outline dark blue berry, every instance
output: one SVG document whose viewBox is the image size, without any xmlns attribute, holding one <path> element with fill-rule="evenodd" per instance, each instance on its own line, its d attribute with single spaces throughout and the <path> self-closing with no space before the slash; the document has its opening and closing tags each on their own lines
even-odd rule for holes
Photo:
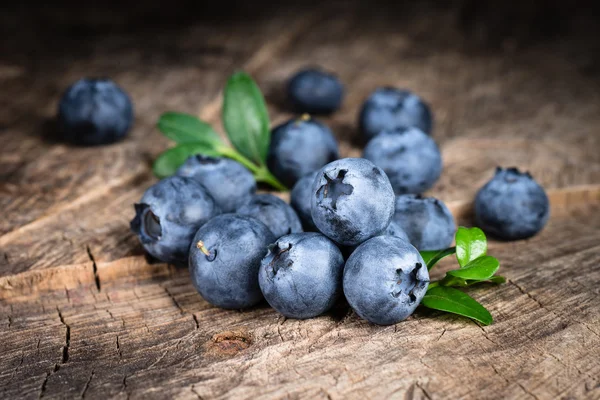
<svg viewBox="0 0 600 400">
<path fill-rule="evenodd" d="M 77 81 L 67 88 L 59 101 L 57 120 L 59 132 L 64 140 L 79 145 L 100 145 L 114 143 L 124 138 L 128 133 L 133 123 L 133 117 L 134 113 L 131 99 L 125 91 L 110 79 L 91 79 L 85 78 Z"/>
<path fill-rule="evenodd" d="M 237 210 L 238 214 L 254 217 L 266 225 L 271 231 L 276 239 L 284 235 L 301 232 L 303 231 L 301 222 L 297 215 L 291 206 L 281 199 L 271 194 L 258 194 L 251 197 L 250 200 Z"/>
<path fill-rule="evenodd" d="M 184 176 L 192 178 L 201 183 L 207 191 L 215 200 L 224 213 L 228 213 L 233 212 L 246 203 L 255 192 L 257 187 L 256 182 L 251 172 L 238 162 L 227 158 L 219 158 L 200 155 L 194 155 L 187 159 L 185 163 L 177 170 L 176 174 L 180 176 Z"/>
<path fill-rule="evenodd" d="M 139 203 L 135 204 L 136 215 L 130 223 L 131 230 L 136 234 L 146 251 L 151 255 L 161 261 L 181 265 L 187 263 L 189 249 L 193 236 L 200 227 L 210 219 L 219 214 L 220 210 L 214 200 L 198 182 L 186 177 L 172 176 L 161 180 L 146 190 Z"/>
<path fill-rule="evenodd" d="M 339 157 L 337 143 L 331 131 L 323 124 L 307 116 L 299 118 L 290 120 L 278 126 L 273 130 L 267 158 L 267 163 L 270 171 L 286 186 L 291 187 L 303 176 L 316 170 Z"/>
<path fill-rule="evenodd" d="M 305 69 L 295 74 L 290 80 L 287 88 L 290 101 L 297 112 L 303 112 L 315 114 L 328 114 L 340 108 L 344 94 L 344 89 L 342 84 L 336 76 L 321 69 Z"/>
<path fill-rule="evenodd" d="M 268 245 L 272 243 L 275 239 L 269 229 L 259 221 L 253 218 L 236 214 L 223 214 L 212 219 L 198 230 L 191 245 L 189 259 L 189 268 L 193 285 L 205 300 L 215 306 L 228 309 L 241 309 L 253 306 L 261 301 L 263 297 L 258 282 L 258 273 L 261 261 L 267 252 Z"/>
<path fill-rule="evenodd" d="M 478 193 L 475 200 L 475 220 L 477 225 L 487 233 L 497 238 L 507 240 L 517 240 L 529 238 L 538 233 L 545 225 L 550 217 L 549 200 L 544 190 L 528 172 L 522 173 L 516 168 L 498 168 L 494 176 Z"/>
<path fill-rule="evenodd" d="M 427 290 L 429 283 L 429 274 L 425 263 L 416 248 L 407 242 L 399 238 L 390 236 L 379 236 L 368 240 L 359 246 L 352 254 L 347 261 L 344 269 L 343 280 L 343 289 L 345 296 L 353 310 L 362 318 L 379 325 L 389 325 L 402 321 L 412 314 L 421 301 Z"/>
<path fill-rule="evenodd" d="M 269 246 L 269 252 L 262 261 L 259 273 L 259 283 L 263 294 L 268 303 L 277 311 L 287 317 L 300 319 L 311 318 L 320 315 L 331 308 L 342 291 L 342 275 L 344 260 L 340 251 L 333 242 L 322 234 L 313 232 L 287 235 L 280 238 L 273 245 Z"/>
<path fill-rule="evenodd" d="M 362 132 L 368 141 L 384 130 L 391 130 L 403 127 L 417 127 L 427 134 L 431 133 L 433 123 L 432 116 L 429 106 L 418 96 L 408 90 L 398 89 L 390 87 L 383 87 L 374 91 L 364 103 L 360 112 L 359 119 L 359 125 Z"/>
<path fill-rule="evenodd" d="M 419 194 L 431 188 L 441 175 L 442 169 L 442 158 L 438 147 L 432 138 L 417 128 L 398 128 L 391 131 L 383 131 L 372 139 L 365 148 L 363 156 L 385 171 L 397 195 L 410 193 Z"/>
</svg>

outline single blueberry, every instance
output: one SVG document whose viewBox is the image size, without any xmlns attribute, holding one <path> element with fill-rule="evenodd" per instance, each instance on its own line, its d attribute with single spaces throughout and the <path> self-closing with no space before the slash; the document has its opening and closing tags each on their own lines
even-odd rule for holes
<svg viewBox="0 0 600 400">
<path fill-rule="evenodd" d="M 189 178 L 176 176 L 172 176 L 161 180 L 146 190 L 139 203 L 134 205 L 136 214 L 130 223 L 131 230 L 136 234 L 146 251 L 154 257 L 164 262 L 183 265 L 187 262 L 190 244 L 194 235 L 199 228 L 210 219 L 219 214 L 220 210 L 213 199 L 199 183 Z"/>
<path fill-rule="evenodd" d="M 431 133 L 433 123 L 432 116 L 429 106 L 421 98 L 410 91 L 391 87 L 382 87 L 374 91 L 367 99 L 362 106 L 359 117 L 359 122 L 360 130 L 368 141 L 384 130 L 391 130 L 402 127 L 417 127 L 427 134 Z"/>
<path fill-rule="evenodd" d="M 250 198 L 250 200 L 237 210 L 238 214 L 254 217 L 266 225 L 271 231 L 276 239 L 284 235 L 301 232 L 303 231 L 301 222 L 293 208 L 281 199 L 271 194 L 256 194 Z"/>
<path fill-rule="evenodd" d="M 342 276 L 344 260 L 340 251 L 333 242 L 320 233 L 311 232 L 286 235 L 278 239 L 276 243 L 269 246 L 269 252 L 262 261 L 259 273 L 259 283 L 263 294 L 268 303 L 278 312 L 289 318 L 303 319 L 315 317 L 330 309 L 342 292 Z"/>
<path fill-rule="evenodd" d="M 114 143 L 125 137 L 132 126 L 134 113 L 131 99 L 125 91 L 110 79 L 83 78 L 77 81 L 67 88 L 61 97 L 58 108 L 57 123 L 59 131 L 65 141 L 80 145 L 98 145 Z"/>
<path fill-rule="evenodd" d="M 421 301 L 427 290 L 429 283 L 429 274 L 425 263 L 416 248 L 409 243 L 399 238 L 390 236 L 379 236 L 368 240 L 359 246 L 348 259 L 345 266 L 343 276 L 343 289 L 345 296 L 353 310 L 362 318 L 379 325 L 390 325 L 402 321 L 412 314 Z"/>
<path fill-rule="evenodd" d="M 476 196 L 475 203 L 475 217 L 476 225 L 494 237 L 505 240 L 517 240 L 529 238 L 538 233 L 548 221 L 550 212 L 548 198 L 543 187 L 539 185 L 529 173 L 520 171 L 516 168 L 509 168 L 505 169 L 498 167 L 494 177 L 480 189 Z"/>
<path fill-rule="evenodd" d="M 386 229 L 376 236 L 392 236 L 397 237 L 410 243 L 409 237 L 403 229 L 393 220 L 392 220 Z M 340 248 L 346 260 L 356 249 L 359 245 L 354 246 L 343 246 Z"/>
<path fill-rule="evenodd" d="M 184 164 L 177 170 L 176 175 L 189 177 L 194 179 L 201 183 L 215 200 L 224 213 L 228 213 L 233 212 L 246 203 L 255 192 L 257 185 L 252 173 L 241 164 L 236 161 L 226 158 L 211 157 L 202 155 L 195 155 L 188 158 Z"/>
<path fill-rule="evenodd" d="M 282 182 L 288 187 L 292 187 L 302 176 L 315 171 L 330 162 L 336 160 L 339 156 L 337 143 L 331 131 L 323 124 L 306 115 L 299 118 L 292 119 L 278 126 L 273 130 L 267 158 L 267 163 L 270 171 Z"/>
<path fill-rule="evenodd" d="M 417 128 L 398 128 L 388 131 L 383 131 L 368 142 L 363 154 L 364 158 L 368 159 L 384 170 L 390 180 L 394 191 L 397 195 L 410 193 L 419 194 L 432 187 L 439 178 L 442 171 L 442 159 L 438 146 L 432 138 Z"/>
<path fill-rule="evenodd" d="M 317 229 L 313 221 L 311 213 L 311 207 L 312 187 L 317 174 L 317 170 L 304 176 L 295 183 L 290 195 L 290 203 L 292 207 L 295 210 L 301 221 L 305 231 L 316 231 Z"/>
<path fill-rule="evenodd" d="M 228 309 L 240 309 L 250 307 L 260 302 L 263 298 L 258 281 L 258 273 L 261 261 L 267 252 L 268 245 L 272 243 L 275 239 L 269 229 L 257 219 L 236 214 L 223 214 L 212 219 L 200 228 L 194 237 L 190 248 L 189 263 L 189 269 L 193 285 L 205 300 L 215 306 Z"/>
<path fill-rule="evenodd" d="M 334 75 L 321 69 L 309 68 L 300 71 L 293 76 L 288 83 L 287 89 L 289 100 L 297 111 L 316 114 L 328 114 L 340 108 L 344 94 L 344 89 L 342 84 L 338 78 Z"/>
<path fill-rule="evenodd" d="M 389 224 L 394 212 L 394 193 L 388 178 L 382 170 L 371 162 L 361 158 L 344 158 L 328 164 L 319 171 L 313 183 L 311 203 L 311 213 L 314 223 L 321 232 L 338 243 L 345 246 L 354 246 L 382 232 Z"/>
<path fill-rule="evenodd" d="M 410 194 L 398 196 L 396 199 L 395 211 L 393 219 L 407 234 L 410 240 L 410 243 L 420 250 L 439 250 L 447 248 L 451 245 L 456 231 L 456 225 L 453 216 L 445 204 L 441 201 L 432 197 L 424 197 L 417 195 Z"/>
</svg>

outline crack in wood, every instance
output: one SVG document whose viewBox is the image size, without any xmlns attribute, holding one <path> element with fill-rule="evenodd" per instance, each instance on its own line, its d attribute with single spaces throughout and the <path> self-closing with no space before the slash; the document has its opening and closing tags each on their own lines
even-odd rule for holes
<svg viewBox="0 0 600 400">
<path fill-rule="evenodd" d="M 421 385 L 421 383 L 417 381 L 418 382 L 415 382 L 416 387 L 417 387 L 421 390 L 424 395 L 428 400 L 432 400 L 432 398 L 425 388 Z"/>
<path fill-rule="evenodd" d="M 199 322 L 196 315 L 192 313 L 192 317 L 194 321 L 195 325 L 195 329 L 198 330 L 199 328 Z"/>
<path fill-rule="evenodd" d="M 63 364 L 67 362 L 69 358 L 69 354 L 70 340 L 71 329 L 69 325 L 66 323 L 60 310 L 58 306 L 56 307 L 61 323 L 66 327 L 65 340 L 65 346 L 63 346 L 62 351 L 62 355 L 61 364 Z"/>
<path fill-rule="evenodd" d="M 86 393 L 89 388 L 91 382 L 94 376 L 94 370 L 92 370 L 89 378 L 86 383 L 82 392 L 80 396 L 81 399 L 85 398 Z"/>
<path fill-rule="evenodd" d="M 196 385 L 192 385 L 191 388 L 192 393 L 198 398 L 196 399 L 203 400 L 205 399 L 197 392 L 196 393 L 195 386 Z"/>
<path fill-rule="evenodd" d="M 101 285 L 100 278 L 98 274 L 97 265 L 94 257 L 89 246 L 86 246 L 87 253 L 89 258 L 92 263 L 93 273 L 95 284 L 98 292 L 102 291 L 101 290 Z"/>
<path fill-rule="evenodd" d="M 120 346 L 119 336 L 117 334 L 116 336 L 116 346 L 117 352 L 119 356 L 119 359 L 122 359 L 122 352 Z"/>
</svg>

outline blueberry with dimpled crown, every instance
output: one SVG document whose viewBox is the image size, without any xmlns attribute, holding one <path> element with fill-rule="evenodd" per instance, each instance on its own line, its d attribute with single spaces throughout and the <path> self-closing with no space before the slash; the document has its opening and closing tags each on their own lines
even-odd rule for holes
<svg viewBox="0 0 600 400">
<path fill-rule="evenodd" d="M 431 133 L 433 122 L 433 118 L 429 106 L 417 95 L 407 90 L 390 87 L 383 87 L 375 90 L 367 99 L 362 106 L 359 117 L 359 123 L 360 129 L 364 136 L 368 141 L 384 130 L 390 130 L 402 127 L 417 127 L 427 134 Z"/>
<path fill-rule="evenodd" d="M 198 230 L 190 247 L 189 262 L 189 269 L 193 285 L 203 298 L 214 306 L 229 309 L 241 309 L 250 307 L 258 303 L 263 299 L 258 280 L 258 273 L 261 261 L 267 252 L 268 245 L 272 243 L 275 239 L 269 229 L 257 219 L 236 214 L 222 214 L 212 219 Z"/>
<path fill-rule="evenodd" d="M 411 244 L 415 246 L 418 250 L 439 250 L 447 248 L 452 244 L 456 230 L 456 225 L 453 216 L 445 204 L 441 201 L 432 197 L 426 197 L 410 194 L 406 195 L 397 196 L 393 220 L 405 231 L 409 238 Z"/>
<path fill-rule="evenodd" d="M 332 241 L 320 233 L 311 232 L 286 235 L 280 238 L 273 245 L 269 246 L 269 251 L 262 261 L 259 271 L 259 284 L 265 298 L 270 305 L 280 313 L 289 318 L 303 319 L 315 317 L 324 313 L 332 307 L 342 291 L 342 276 L 344 260 L 340 251 Z"/>
<path fill-rule="evenodd" d="M 354 246 L 382 232 L 389 224 L 394 212 L 394 193 L 388 178 L 382 170 L 366 159 L 358 158 L 345 158 L 330 163 L 323 167 L 318 173 L 313 184 L 311 204 L 311 213 L 314 223 L 321 232 L 338 243 L 345 246 Z"/>
<path fill-rule="evenodd" d="M 219 214 L 220 210 L 213 199 L 199 183 L 189 178 L 176 176 L 172 176 L 161 180 L 146 190 L 139 203 L 135 204 L 136 215 L 130 222 L 131 230 L 137 235 L 145 250 L 154 257 L 164 262 L 183 265 L 187 262 L 190 244 L 194 235 L 199 228 L 210 219 Z"/>
<path fill-rule="evenodd" d="M 329 162 L 336 160 L 339 156 L 337 143 L 332 133 L 328 127 L 305 114 L 299 118 L 294 118 L 278 126 L 273 130 L 267 158 L 267 163 L 270 171 L 282 182 L 290 188 L 303 176 L 317 170 Z"/>
<path fill-rule="evenodd" d="M 411 127 L 383 131 L 369 141 L 364 150 L 363 157 L 371 161 L 385 171 L 397 195 L 410 193 L 419 194 L 431 188 L 440 177 L 442 170 L 442 159 L 438 146 L 432 138 L 417 128 Z"/>
<path fill-rule="evenodd" d="M 412 314 L 421 301 L 427 290 L 430 280 L 426 264 L 415 247 L 400 238 L 389 236 L 379 236 L 368 240 L 360 245 L 352 254 L 346 262 L 343 275 L 343 289 L 345 296 L 353 310 L 362 318 L 379 325 L 390 325 L 404 320 Z"/>
<path fill-rule="evenodd" d="M 267 226 L 271 231 L 276 239 L 286 234 L 302 232 L 303 230 L 301 222 L 293 208 L 281 199 L 271 194 L 256 194 L 247 202 L 237 210 L 237 214 L 245 215 L 256 218 Z"/>
<path fill-rule="evenodd" d="M 528 172 L 520 172 L 516 167 L 505 169 L 498 167 L 493 178 L 480 189 L 475 200 L 475 216 L 476 224 L 486 232 L 497 238 L 507 240 L 516 240 L 525 239 L 533 236 L 543 229 L 549 218 L 550 211 L 549 206 L 549 200 L 544 190 Z"/>
<path fill-rule="evenodd" d="M 60 99 L 57 116 L 57 121 L 59 132 L 67 142 L 87 146 L 108 144 L 116 142 L 124 138 L 128 133 L 133 122 L 133 104 L 128 94 L 112 80 L 103 78 L 84 78 L 77 81 L 67 88 Z"/>
<path fill-rule="evenodd" d="M 296 111 L 317 114 L 328 114 L 338 109 L 343 101 L 344 89 L 342 84 L 336 76 L 321 69 L 313 68 L 307 68 L 296 73 L 290 80 L 287 87 L 288 95 L 289 99 Z"/>
<path fill-rule="evenodd" d="M 195 155 L 188 158 L 182 166 L 176 171 L 176 175 L 193 178 L 203 185 L 207 191 L 215 200 L 221 209 L 223 213 L 228 213 L 233 212 L 247 202 L 256 191 L 257 185 L 252 173 L 241 164 L 236 161 L 227 158 L 213 157 L 202 155 Z"/>
<path fill-rule="evenodd" d="M 311 210 L 311 198 L 313 183 L 318 171 L 316 171 L 304 176 L 296 182 L 290 194 L 290 204 L 297 214 L 301 221 L 305 231 L 316 231 L 317 229 L 312 219 Z"/>
</svg>

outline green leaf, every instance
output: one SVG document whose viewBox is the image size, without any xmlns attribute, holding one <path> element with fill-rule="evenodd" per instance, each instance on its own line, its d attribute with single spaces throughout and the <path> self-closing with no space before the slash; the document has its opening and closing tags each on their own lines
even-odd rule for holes
<svg viewBox="0 0 600 400">
<path fill-rule="evenodd" d="M 432 267 L 443 258 L 456 252 L 456 247 L 452 247 L 443 250 L 423 251 L 420 252 L 421 256 L 425 262 L 429 271 Z"/>
<path fill-rule="evenodd" d="M 185 144 L 181 144 L 175 147 L 169 149 L 160 154 L 154 162 L 153 167 L 153 172 L 158 178 L 162 178 L 173 175 L 180 166 L 191 156 L 197 154 L 201 154 L 209 156 L 221 156 L 222 153 L 220 152 L 218 146 L 217 148 L 200 143 L 189 143 Z"/>
<path fill-rule="evenodd" d="M 222 120 L 229 138 L 234 147 L 244 156 L 259 165 L 265 165 L 270 139 L 269 118 L 264 98 L 259 88 L 251 77 L 243 72 L 237 72 L 230 77 L 225 87 Z"/>
<path fill-rule="evenodd" d="M 502 276 L 494 276 L 489 279 L 489 281 L 492 283 L 501 284 L 506 282 L 506 279 Z"/>
<path fill-rule="evenodd" d="M 456 314 L 470 318 L 480 322 L 485 325 L 491 324 L 494 320 L 488 310 L 475 300 L 460 290 L 448 287 L 441 286 L 437 286 L 428 290 L 423 299 L 421 304 L 429 308 Z"/>
<path fill-rule="evenodd" d="M 165 136 L 179 144 L 185 143 L 222 144 L 222 140 L 210 125 L 189 114 L 174 112 L 166 112 L 160 116 L 157 127 Z"/>
<path fill-rule="evenodd" d="M 448 271 L 447 275 L 468 280 L 484 281 L 490 279 L 499 268 L 499 262 L 496 258 L 489 256 L 482 256 L 470 262 L 462 268 L 456 270 Z"/>
<path fill-rule="evenodd" d="M 486 237 L 482 230 L 476 227 L 470 229 L 462 226 L 458 228 L 455 237 L 457 259 L 461 267 L 465 267 L 470 262 L 486 254 L 487 250 L 487 242 Z"/>
</svg>

